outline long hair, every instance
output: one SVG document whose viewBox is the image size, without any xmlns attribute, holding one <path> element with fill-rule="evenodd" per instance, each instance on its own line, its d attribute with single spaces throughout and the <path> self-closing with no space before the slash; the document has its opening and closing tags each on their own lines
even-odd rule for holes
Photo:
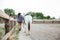
<svg viewBox="0 0 60 40">
<path fill-rule="evenodd" d="M 18 18 L 21 14 L 22 13 L 18 13 Z"/>
</svg>

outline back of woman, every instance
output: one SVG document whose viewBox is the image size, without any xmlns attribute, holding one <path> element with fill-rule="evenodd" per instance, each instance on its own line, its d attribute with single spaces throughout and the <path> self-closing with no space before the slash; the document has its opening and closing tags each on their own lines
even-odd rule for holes
<svg viewBox="0 0 60 40">
<path fill-rule="evenodd" d="M 24 18 L 22 15 L 20 15 L 17 20 L 19 22 L 23 22 Z"/>
<path fill-rule="evenodd" d="M 24 17 L 20 14 L 22 13 L 18 13 L 18 18 L 17 19 L 19 30 L 20 32 L 21 30 L 24 19 Z"/>
</svg>

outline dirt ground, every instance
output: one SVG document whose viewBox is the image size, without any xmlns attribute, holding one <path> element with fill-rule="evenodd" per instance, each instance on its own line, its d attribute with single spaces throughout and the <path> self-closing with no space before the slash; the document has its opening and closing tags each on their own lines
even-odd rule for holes
<svg viewBox="0 0 60 40">
<path fill-rule="evenodd" d="M 60 40 L 60 24 L 32 24 L 31 27 L 31 38 L 34 40 Z"/>
<path fill-rule="evenodd" d="M 32 24 L 31 27 L 31 34 L 29 36 L 25 36 L 27 35 L 22 32 L 19 32 L 18 38 L 20 39 L 18 40 L 60 40 L 60 24 Z"/>
</svg>

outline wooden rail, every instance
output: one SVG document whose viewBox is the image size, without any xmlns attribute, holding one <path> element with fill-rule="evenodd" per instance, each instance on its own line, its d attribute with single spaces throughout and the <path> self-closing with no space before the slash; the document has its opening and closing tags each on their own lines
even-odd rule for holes
<svg viewBox="0 0 60 40">
<path fill-rule="evenodd" d="M 14 31 L 14 28 L 12 28 L 12 30 L 5 35 L 1 40 L 6 40 L 11 36 Z"/>
<path fill-rule="evenodd" d="M 5 19 L 9 19 L 9 16 L 7 14 L 0 10 L 0 17 Z"/>
<path fill-rule="evenodd" d="M 5 22 L 5 36 L 0 40 L 9 40 L 9 38 L 12 34 L 14 30 L 14 26 L 10 31 L 10 26 L 11 28 L 10 23 L 10 18 L 7 14 L 0 10 L 0 18 L 3 18 Z M 14 22 L 14 21 L 13 20 L 13 22 Z"/>
</svg>

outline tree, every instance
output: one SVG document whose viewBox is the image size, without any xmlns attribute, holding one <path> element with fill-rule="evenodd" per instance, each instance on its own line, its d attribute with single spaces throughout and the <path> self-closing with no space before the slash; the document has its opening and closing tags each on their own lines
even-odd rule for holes
<svg viewBox="0 0 60 40">
<path fill-rule="evenodd" d="M 50 18 L 49 14 L 48 16 L 44 16 L 44 14 L 40 12 L 30 12 L 26 13 L 29 14 L 35 19 L 50 19 Z"/>
<path fill-rule="evenodd" d="M 10 14 L 13 16 L 15 16 L 15 11 L 12 9 L 7 8 L 3 10 L 5 11 L 4 12 L 10 16 Z"/>
<path fill-rule="evenodd" d="M 35 13 L 33 12 L 27 12 L 27 14 L 31 15 L 33 18 L 35 15 Z"/>
<path fill-rule="evenodd" d="M 16 20 L 17 16 L 17 15 L 15 15 L 14 17 Z"/>
<path fill-rule="evenodd" d="M 50 16 L 47 16 L 47 19 L 50 19 Z"/>
<path fill-rule="evenodd" d="M 44 17 L 42 13 L 38 12 L 36 12 L 36 15 L 37 19 L 43 19 L 43 17 Z"/>
<path fill-rule="evenodd" d="M 43 19 L 43 14 L 40 12 L 29 12 L 26 14 L 30 14 L 33 18 L 39 19 Z"/>
</svg>

